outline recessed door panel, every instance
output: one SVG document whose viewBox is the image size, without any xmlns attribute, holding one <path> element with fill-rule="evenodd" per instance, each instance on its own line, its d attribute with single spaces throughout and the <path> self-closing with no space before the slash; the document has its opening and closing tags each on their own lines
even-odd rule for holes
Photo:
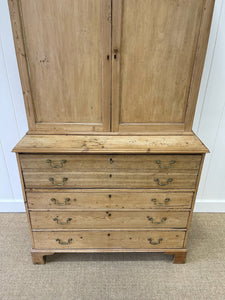
<svg viewBox="0 0 225 300">
<path fill-rule="evenodd" d="M 69 131 L 100 131 L 109 130 L 110 122 L 109 115 L 111 74 L 110 63 L 106 56 L 111 52 L 111 23 L 109 19 L 111 5 L 111 1 L 93 0 L 40 0 L 36 1 L 26 0 L 20 0 L 20 11 L 24 42 L 29 73 L 29 79 L 35 117 L 36 129 L 62 130 Z"/>
<path fill-rule="evenodd" d="M 113 122 L 113 127 L 114 131 L 121 131 L 125 130 L 130 131 L 149 131 L 151 128 L 156 129 L 158 125 L 165 130 L 172 129 L 184 130 L 184 126 L 187 106 L 196 54 L 198 40 L 203 10 L 204 0 L 149 0 L 143 1 L 131 0 L 115 0 L 113 8 L 113 50 L 118 53 L 113 61 L 113 71 L 116 75 L 113 78 Z"/>
</svg>

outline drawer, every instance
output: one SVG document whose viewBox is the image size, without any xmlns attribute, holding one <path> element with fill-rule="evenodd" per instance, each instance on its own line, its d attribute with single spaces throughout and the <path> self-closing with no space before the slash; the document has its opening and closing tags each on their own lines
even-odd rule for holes
<svg viewBox="0 0 225 300">
<path fill-rule="evenodd" d="M 38 171 L 44 170 L 48 171 L 52 169 L 56 172 L 65 171 L 103 171 L 130 170 L 137 171 L 152 170 L 166 172 L 164 171 L 177 170 L 182 172 L 185 170 L 198 170 L 201 159 L 201 155 L 148 155 L 150 154 L 142 155 L 90 155 L 86 154 L 80 155 L 59 155 L 37 154 L 21 154 L 20 158 L 22 169 L 26 170 L 30 169 Z"/>
<path fill-rule="evenodd" d="M 99 192 L 95 190 L 86 190 L 81 192 L 76 191 L 56 192 L 58 191 L 50 192 L 28 192 L 26 193 L 29 209 L 101 209 L 138 209 L 136 208 L 145 209 L 152 208 L 156 209 L 169 208 L 190 208 L 193 197 L 193 192 L 150 192 L 147 190 L 138 191 L 126 190 L 114 191 L 116 190 L 106 190 L 108 191 L 100 190 Z"/>
<path fill-rule="evenodd" d="M 35 249 L 108 249 L 145 249 L 155 248 L 156 249 L 182 248 L 184 243 L 185 231 L 152 231 L 148 230 L 134 231 L 130 230 L 128 231 L 87 231 L 55 232 L 47 232 L 49 231 L 41 232 L 33 232 L 33 234 Z"/>
<path fill-rule="evenodd" d="M 119 228 L 117 229 L 126 228 L 185 228 L 187 225 L 187 221 L 189 216 L 189 212 L 147 211 L 83 211 L 51 212 L 41 211 L 43 212 L 32 211 L 30 213 L 32 228 L 35 229 L 84 229 Z"/>
<path fill-rule="evenodd" d="M 157 173 L 141 173 L 123 172 L 117 173 L 95 172 L 61 172 L 56 174 L 53 172 L 40 172 L 24 171 L 23 174 L 26 188 L 154 188 L 166 189 L 181 188 L 194 189 L 196 185 L 197 175 L 197 171 L 193 170 L 190 170 L 185 173 L 173 173 L 169 174 Z"/>
</svg>

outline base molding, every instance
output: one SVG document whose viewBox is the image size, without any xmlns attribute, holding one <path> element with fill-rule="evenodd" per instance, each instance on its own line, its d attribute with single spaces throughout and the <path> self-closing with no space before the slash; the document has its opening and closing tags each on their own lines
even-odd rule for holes
<svg viewBox="0 0 225 300">
<path fill-rule="evenodd" d="M 0 212 L 5 213 L 18 213 L 22 212 L 25 213 L 25 208 L 23 199 L 17 199 L 12 201 L 6 200 L 0 200 Z"/>
<path fill-rule="evenodd" d="M 45 256 L 52 255 L 56 253 L 126 253 L 130 252 L 135 253 L 135 252 L 140 253 L 163 253 L 169 255 L 174 255 L 174 258 L 173 263 L 178 264 L 185 263 L 186 261 L 187 249 L 61 249 L 54 249 L 50 250 L 46 249 L 31 249 L 31 253 L 33 264 L 45 264 L 46 260 L 45 261 Z"/>
<path fill-rule="evenodd" d="M 205 212 L 212 213 L 224 213 L 225 211 L 225 199 L 219 200 L 212 200 L 214 199 L 208 200 L 204 200 L 204 199 L 202 200 L 197 200 L 195 204 L 194 211 L 195 212 L 200 212 L 207 213 Z"/>
</svg>

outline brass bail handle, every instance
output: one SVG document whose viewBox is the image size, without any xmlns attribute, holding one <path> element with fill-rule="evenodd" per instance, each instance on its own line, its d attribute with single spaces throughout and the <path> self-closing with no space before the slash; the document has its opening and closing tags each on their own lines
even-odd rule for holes
<svg viewBox="0 0 225 300">
<path fill-rule="evenodd" d="M 164 203 L 157 203 L 157 199 L 155 198 L 151 199 L 152 203 L 153 201 L 156 206 L 163 206 L 167 205 L 167 204 L 170 200 L 170 198 L 168 198 L 164 199 Z"/>
<path fill-rule="evenodd" d="M 172 167 L 176 162 L 177 161 L 173 160 L 170 161 L 168 166 L 162 165 L 162 164 L 161 160 L 157 160 L 154 162 L 157 162 L 155 163 L 159 165 L 159 168 L 164 169 L 168 169 Z"/>
<path fill-rule="evenodd" d="M 65 185 L 65 182 L 69 179 L 65 177 L 63 178 L 61 184 L 60 182 L 56 182 L 54 178 L 52 177 L 50 177 L 49 180 L 52 184 L 52 185 L 57 186 L 61 186 Z"/>
<path fill-rule="evenodd" d="M 154 178 L 154 181 L 158 183 L 159 186 L 165 186 L 172 182 L 173 180 L 173 178 L 168 178 L 166 182 L 167 183 L 161 183 L 159 178 Z"/>
<path fill-rule="evenodd" d="M 70 205 L 70 203 L 69 203 L 71 199 L 69 198 L 65 198 L 64 202 L 60 202 L 54 198 L 51 198 L 51 200 L 55 205 L 60 206 Z"/>
<path fill-rule="evenodd" d="M 58 219 L 58 215 L 57 217 L 53 218 L 53 222 L 54 220 L 57 224 L 62 225 L 66 225 L 73 219 L 71 218 L 66 218 L 68 219 L 64 222 L 63 222 Z"/>
<path fill-rule="evenodd" d="M 152 238 L 148 238 L 149 243 L 153 245 L 157 245 L 161 243 L 163 240 L 161 237 L 160 239 L 159 237 L 158 242 L 153 242 L 153 239 Z"/>
<path fill-rule="evenodd" d="M 67 161 L 68 160 L 60 160 L 62 161 L 58 164 L 51 161 L 53 160 L 48 159 L 47 158 L 46 163 L 49 163 L 50 167 L 53 168 L 62 168 L 63 166 Z"/>
<path fill-rule="evenodd" d="M 147 216 L 147 219 L 151 222 L 153 223 L 151 224 L 161 224 L 167 220 L 167 218 L 165 217 L 162 218 L 161 221 L 154 221 L 154 218 Z"/>
<path fill-rule="evenodd" d="M 72 238 L 69 238 L 67 242 L 63 242 L 61 239 L 57 238 L 56 241 L 61 245 L 68 245 L 72 242 Z"/>
</svg>

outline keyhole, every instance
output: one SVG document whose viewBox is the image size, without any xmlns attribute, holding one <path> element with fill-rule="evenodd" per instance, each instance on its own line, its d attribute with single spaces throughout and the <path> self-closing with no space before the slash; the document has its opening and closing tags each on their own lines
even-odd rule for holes
<svg viewBox="0 0 225 300">
<path fill-rule="evenodd" d="M 107 60 L 111 59 L 110 58 L 109 54 L 108 56 L 107 54 Z"/>
<path fill-rule="evenodd" d="M 110 198 L 113 196 L 110 194 L 107 196 Z"/>
<path fill-rule="evenodd" d="M 109 177 L 112 178 L 112 174 L 110 174 Z"/>
<path fill-rule="evenodd" d="M 117 58 L 118 49 L 114 49 L 114 59 L 118 59 Z"/>
</svg>

